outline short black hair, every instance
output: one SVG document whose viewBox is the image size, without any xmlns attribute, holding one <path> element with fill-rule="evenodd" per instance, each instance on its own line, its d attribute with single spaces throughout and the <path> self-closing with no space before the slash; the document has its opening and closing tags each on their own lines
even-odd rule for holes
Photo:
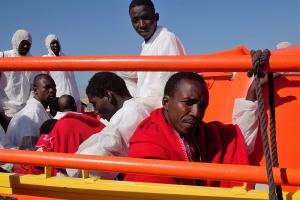
<svg viewBox="0 0 300 200">
<path fill-rule="evenodd" d="M 47 78 L 53 80 L 53 82 L 54 82 L 53 78 L 48 74 L 41 73 L 41 74 L 36 75 L 34 78 L 33 82 L 33 86 L 36 87 L 39 80 L 43 78 Z"/>
<path fill-rule="evenodd" d="M 106 91 L 111 91 L 122 97 L 131 97 L 131 96 L 126 86 L 125 81 L 114 73 L 110 72 L 98 72 L 90 79 L 88 85 L 86 89 L 86 94 L 95 97 L 104 97 L 106 93 Z"/>
<path fill-rule="evenodd" d="M 51 132 L 58 120 L 56 119 L 49 119 L 45 121 L 40 127 L 40 134 L 49 134 Z"/>
<path fill-rule="evenodd" d="M 60 96 L 58 99 L 58 109 L 60 112 L 71 111 L 76 112 L 77 110 L 77 108 L 75 100 L 73 96 L 67 94 Z"/>
<path fill-rule="evenodd" d="M 192 72 L 178 72 L 170 77 L 166 84 L 165 88 L 164 89 L 164 95 L 167 96 L 174 97 L 175 91 L 177 87 L 178 84 L 183 80 L 193 80 L 197 82 L 199 82 L 202 87 L 203 91 L 207 93 L 207 97 L 208 95 L 208 91 L 207 86 L 202 76 L 196 73 Z"/>
<path fill-rule="evenodd" d="M 155 8 L 153 2 L 150 0 L 132 0 L 129 7 L 129 13 L 130 11 L 133 7 L 144 5 L 149 7 L 153 12 L 154 14 L 155 12 Z"/>
</svg>

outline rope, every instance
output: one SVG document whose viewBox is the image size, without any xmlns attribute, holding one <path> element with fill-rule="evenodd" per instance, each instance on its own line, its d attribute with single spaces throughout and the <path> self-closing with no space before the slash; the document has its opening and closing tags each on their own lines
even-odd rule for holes
<svg viewBox="0 0 300 200">
<path fill-rule="evenodd" d="M 271 145 L 272 159 L 273 167 L 279 167 L 278 154 L 277 150 L 276 131 L 276 122 L 275 113 L 274 94 L 274 82 L 273 73 L 268 73 L 268 84 L 269 100 L 270 120 L 270 139 Z M 276 189 L 277 199 L 279 200 L 283 200 L 282 191 L 282 189 L 280 185 L 276 185 Z"/>
<path fill-rule="evenodd" d="M 260 78 L 264 77 L 264 75 L 260 67 L 262 67 L 266 65 L 266 58 L 269 57 L 265 55 L 270 55 L 270 52 L 268 50 L 263 52 L 260 50 L 256 51 L 251 51 L 252 62 L 253 64 L 253 68 L 248 71 L 248 76 L 252 76 L 254 73 L 255 77 L 256 93 L 258 101 L 258 106 L 260 118 L 261 134 L 263 144 L 263 148 L 265 156 L 266 162 L 266 167 L 268 179 L 269 191 L 269 199 L 272 200 L 277 200 L 277 199 L 273 174 L 272 167 L 271 153 L 270 152 L 269 143 L 267 133 L 267 122 L 266 115 L 264 109 L 264 101 L 262 92 L 262 88 L 260 82 Z"/>
</svg>

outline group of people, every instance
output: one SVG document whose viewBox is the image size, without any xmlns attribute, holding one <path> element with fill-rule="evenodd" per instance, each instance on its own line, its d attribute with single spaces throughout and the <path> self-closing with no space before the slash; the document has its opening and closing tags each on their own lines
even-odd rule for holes
<svg viewBox="0 0 300 200">
<path fill-rule="evenodd" d="M 69 72 L 47 72 L 37 75 L 32 72 L 1 72 L 1 86 L 0 97 L 2 112 L 1 121 L 6 131 L 0 141 L 5 148 L 20 148 L 28 135 L 38 137 L 35 147 L 38 151 L 47 151 L 82 154 L 105 156 L 126 156 L 140 158 L 200 162 L 239 164 L 249 164 L 248 156 L 253 152 L 258 129 L 258 119 L 255 86 L 251 83 L 246 97 L 235 101 L 233 114 L 234 124 L 226 125 L 220 122 L 204 122 L 203 118 L 209 102 L 209 92 L 202 75 L 192 72 L 98 72 L 90 79 L 86 90 L 86 94 L 96 113 L 100 115 L 104 120 L 98 120 L 76 112 L 77 95 L 71 92 L 58 93 L 60 87 L 67 87 L 69 83 L 77 89 L 72 83 L 71 75 L 67 79 L 60 78 Z M 164 27 L 158 26 L 159 16 L 151 0 L 132 0 L 129 7 L 129 15 L 133 26 L 137 33 L 144 39 L 141 55 L 184 55 L 185 51 L 182 43 L 176 35 Z M 218 186 L 232 186 L 230 182 L 222 182 L 202 180 L 191 180 L 172 177 L 170 178 L 137 174 L 123 174 L 121 180 L 133 181 Z M 31 44 L 31 38 L 29 33 L 23 30 L 13 37 L 13 49 L 10 54 L 4 51 L 4 56 L 28 56 Z M 53 35 L 49 35 L 46 39 L 46 46 L 50 48 L 48 56 L 62 56 L 59 39 Z M 53 174 L 79 177 L 82 172 L 78 169 L 54 169 Z M 20 166 L 14 170 L 19 173 L 42 173 L 42 169 L 34 166 Z M 121 174 L 98 171 L 90 171 L 90 175 L 108 179 L 114 179 Z M 12 117 L 7 129 L 3 120 Z M 54 120 L 46 109 L 50 107 L 50 112 L 57 115 Z M 53 103 L 55 98 L 59 97 L 57 104 Z M 29 87 L 32 79 L 33 88 Z"/>
</svg>

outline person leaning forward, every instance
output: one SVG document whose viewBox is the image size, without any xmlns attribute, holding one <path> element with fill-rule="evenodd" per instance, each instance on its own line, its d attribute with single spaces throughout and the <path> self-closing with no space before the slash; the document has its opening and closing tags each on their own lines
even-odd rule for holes
<svg viewBox="0 0 300 200">
<path fill-rule="evenodd" d="M 226 125 L 220 122 L 213 122 L 205 123 L 203 119 L 209 100 L 209 93 L 205 82 L 202 77 L 198 74 L 190 72 L 181 72 L 175 74 L 167 81 L 162 101 L 163 107 L 155 110 L 151 113 L 149 117 L 139 124 L 129 142 L 130 145 L 128 155 L 130 157 L 182 161 L 215 163 L 238 164 L 248 165 L 248 156 L 251 152 L 247 150 L 247 146 L 252 146 L 256 139 L 258 123 L 256 118 L 244 117 L 248 123 L 253 125 L 250 131 L 246 131 L 244 126 L 240 129 L 239 125 Z M 135 174 L 126 174 L 124 181 L 129 181 L 152 182 L 160 183 L 197 185 L 231 187 L 237 183 L 220 181 L 195 180 L 178 178 L 173 178 Z M 250 104 L 256 100 L 253 94 L 255 87 L 251 84 L 246 99 L 242 100 Z M 241 122 L 241 126 L 247 123 Z M 247 132 L 247 135 L 241 132 Z"/>
</svg>

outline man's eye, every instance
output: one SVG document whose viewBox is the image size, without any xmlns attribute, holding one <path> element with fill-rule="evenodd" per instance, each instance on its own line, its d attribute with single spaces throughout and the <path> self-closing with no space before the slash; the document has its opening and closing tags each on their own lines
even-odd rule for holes
<svg viewBox="0 0 300 200">
<path fill-rule="evenodd" d="M 133 23 L 137 23 L 139 20 L 139 18 L 133 18 L 132 21 Z"/>
<path fill-rule="evenodd" d="M 187 106 L 191 106 L 196 103 L 193 101 L 183 101 L 183 103 Z"/>
<path fill-rule="evenodd" d="M 202 108 L 207 108 L 208 104 L 207 102 L 201 102 L 200 104 L 199 102 L 199 107 Z"/>
</svg>

